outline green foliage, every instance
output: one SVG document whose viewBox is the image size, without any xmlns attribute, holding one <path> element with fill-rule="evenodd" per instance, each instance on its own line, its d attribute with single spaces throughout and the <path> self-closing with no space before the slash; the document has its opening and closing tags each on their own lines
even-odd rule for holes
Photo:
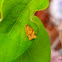
<svg viewBox="0 0 62 62">
<path fill-rule="evenodd" d="M 2 13 L 1 11 L 2 15 L 2 21 L 0 23 L 0 62 L 17 62 L 15 61 L 20 62 L 49 62 L 50 58 L 50 44 L 48 35 L 41 22 L 35 15 L 34 17 L 34 13 L 38 10 L 42 10 L 46 8 L 47 8 L 48 4 L 49 4 L 48 1 L 49 0 L 3 0 L 2 5 L 2 11 L 1 9 Z M 26 37 L 25 28 L 26 24 L 33 28 L 34 32 L 35 31 L 37 38 L 33 40 L 29 40 L 27 36 Z"/>
<path fill-rule="evenodd" d="M 0 14 L 1 12 L 1 0 L 0 1 Z"/>
</svg>

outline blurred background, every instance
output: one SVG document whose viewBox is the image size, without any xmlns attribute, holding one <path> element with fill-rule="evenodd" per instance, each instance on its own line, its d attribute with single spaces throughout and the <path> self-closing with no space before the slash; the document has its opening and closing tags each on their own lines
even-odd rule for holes
<svg viewBox="0 0 62 62">
<path fill-rule="evenodd" d="M 62 0 L 49 0 L 49 2 L 50 4 L 49 4 L 49 7 L 46 9 L 41 11 L 38 11 L 35 13 L 36 16 L 41 19 L 40 19 L 42 22 L 47 32 L 47 31 L 50 39 L 50 43 L 51 43 L 51 62 L 62 62 Z M 0 19 L 1 19 L 1 12 L 0 12 Z M 0 3 L 1 4 L 1 3 Z M 1 6 L 1 5 L 0 6 Z"/>
</svg>

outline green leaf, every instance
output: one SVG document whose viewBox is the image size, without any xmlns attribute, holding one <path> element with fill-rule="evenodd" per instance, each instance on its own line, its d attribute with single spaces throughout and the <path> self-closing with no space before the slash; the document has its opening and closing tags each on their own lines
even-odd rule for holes
<svg viewBox="0 0 62 62">
<path fill-rule="evenodd" d="M 1 9 L 2 13 L 1 11 L 2 17 L 2 21 L 0 23 L 0 62 L 11 62 L 15 60 L 20 56 L 21 56 L 23 61 L 23 59 L 27 60 L 23 62 L 27 62 L 33 60 L 31 61 L 33 62 L 37 62 L 35 61 L 39 62 L 43 61 L 44 62 L 44 58 L 47 57 L 45 60 L 47 61 L 45 62 L 49 61 L 50 57 L 50 44 L 48 35 L 41 22 L 38 18 L 34 16 L 34 13 L 38 10 L 42 10 L 46 8 L 47 8 L 48 4 L 49 4 L 48 1 L 44 0 L 43 1 L 41 0 L 37 1 L 39 0 L 22 0 L 24 1 L 20 0 L 14 0 L 16 1 L 12 0 L 3 0 L 2 3 L 2 11 Z M 29 40 L 26 34 L 25 30 L 26 24 L 33 28 L 34 32 L 35 31 L 37 38 L 33 40 Z M 32 55 L 31 60 L 30 59 L 28 60 L 29 57 L 28 56 L 29 56 L 26 51 L 28 51 L 31 55 L 31 57 Z M 36 53 L 34 52 L 37 51 Z M 37 54 L 36 56 L 34 55 Z M 27 57 L 25 58 L 26 55 Z M 39 44 L 39 48 L 38 46 Z"/>
<path fill-rule="evenodd" d="M 47 38 L 49 38 L 47 33 L 44 28 L 43 25 L 39 19 L 35 16 L 33 18 L 33 22 L 34 22 L 38 25 L 39 29 L 38 33 L 39 33 L 37 36 L 37 37 L 34 41 L 29 49 L 21 56 L 16 60 L 13 62 L 50 62 L 50 46 L 49 39 Z"/>
<path fill-rule="evenodd" d="M 1 17 L 1 0 L 0 1 L 0 19 Z"/>
<path fill-rule="evenodd" d="M 0 12 L 1 10 L 1 4 L 2 0 L 0 0 Z"/>
</svg>

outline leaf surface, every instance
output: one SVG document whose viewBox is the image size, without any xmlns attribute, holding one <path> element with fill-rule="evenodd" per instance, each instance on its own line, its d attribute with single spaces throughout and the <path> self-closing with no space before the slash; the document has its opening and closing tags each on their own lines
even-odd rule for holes
<svg viewBox="0 0 62 62">
<path fill-rule="evenodd" d="M 38 0 L 40 1 L 36 0 L 22 0 L 24 1 L 20 0 L 14 0 L 16 1 L 12 0 L 3 0 L 2 3 L 2 21 L 0 23 L 0 62 L 11 62 L 15 60 L 20 56 L 21 56 L 24 61 L 22 62 L 30 62 L 32 59 L 32 62 L 36 62 L 34 61 L 40 62 L 45 58 L 43 57 L 47 57 L 46 61 L 49 61 L 50 55 L 50 47 L 49 38 L 47 33 L 42 24 L 37 17 L 34 17 L 34 13 L 38 10 L 39 10 L 47 8 L 48 4 L 48 0 L 47 1 L 45 0 Z M 33 40 L 30 41 L 27 36 L 25 30 L 26 24 L 33 28 L 34 32 L 35 31 L 37 38 Z M 26 51 L 30 51 L 28 52 L 32 55 L 31 60 L 29 59 L 28 61 L 29 56 L 30 57 L 26 52 Z M 37 54 L 36 56 L 39 56 L 37 57 L 35 57 L 35 55 L 36 54 Z M 36 51 L 37 51 L 35 54 L 33 53 Z M 24 60 L 25 58 L 26 60 L 26 61 Z M 26 58 L 24 57 L 27 56 Z M 38 46 L 39 44 L 39 48 Z"/>
<path fill-rule="evenodd" d="M 39 33 L 37 36 L 38 39 L 35 39 L 30 48 L 21 56 L 15 61 L 13 62 L 50 62 L 50 53 L 51 55 L 50 50 L 50 43 L 48 41 L 50 40 L 46 38 L 49 38 L 47 33 L 44 28 L 43 25 L 39 19 L 35 16 L 34 15 L 33 20 L 38 26 L 39 28 L 38 34 Z"/>
<path fill-rule="evenodd" d="M 0 2 L 0 14 L 1 12 L 1 0 Z"/>
</svg>

